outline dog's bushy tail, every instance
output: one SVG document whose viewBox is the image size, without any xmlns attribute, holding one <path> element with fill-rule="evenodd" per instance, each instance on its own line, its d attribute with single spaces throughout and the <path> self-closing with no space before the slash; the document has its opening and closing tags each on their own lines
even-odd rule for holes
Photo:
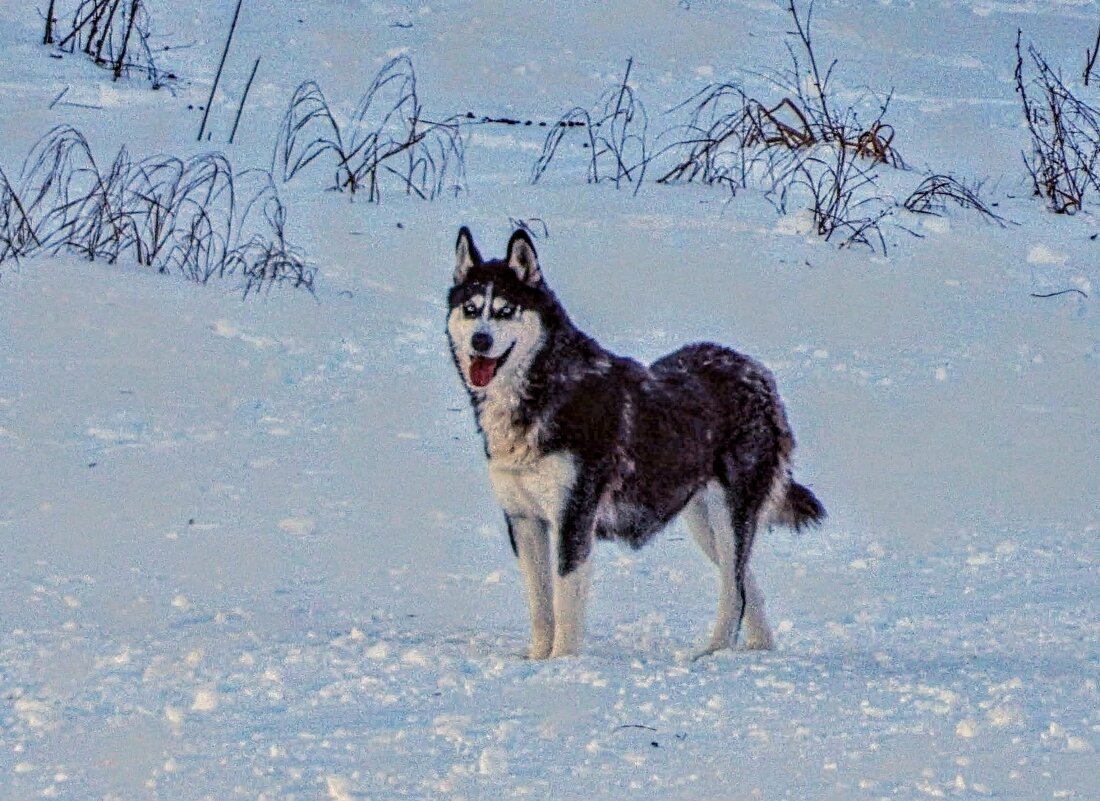
<svg viewBox="0 0 1100 801">
<path fill-rule="evenodd" d="M 796 482 L 792 479 L 788 485 L 783 504 L 780 508 L 778 522 L 789 527 L 795 531 L 800 532 L 808 527 L 820 525 L 828 515 L 823 505 L 810 489 Z"/>
</svg>

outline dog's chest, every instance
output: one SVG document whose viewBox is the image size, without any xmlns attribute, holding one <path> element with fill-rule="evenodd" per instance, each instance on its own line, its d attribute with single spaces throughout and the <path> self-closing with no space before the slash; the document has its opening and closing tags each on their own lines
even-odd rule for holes
<svg viewBox="0 0 1100 801">
<path fill-rule="evenodd" d="M 538 424 L 524 424 L 520 418 L 518 397 L 511 393 L 490 393 L 478 406 L 478 422 L 485 438 L 489 458 L 501 466 L 516 467 L 534 464 L 542 455 L 538 441 Z"/>
<path fill-rule="evenodd" d="M 520 466 L 508 466 L 494 460 L 489 462 L 489 476 L 494 493 L 503 510 L 511 517 L 540 519 L 555 523 L 559 520 L 576 478 L 577 465 L 575 459 L 566 451 L 541 457 L 531 464 Z"/>
</svg>

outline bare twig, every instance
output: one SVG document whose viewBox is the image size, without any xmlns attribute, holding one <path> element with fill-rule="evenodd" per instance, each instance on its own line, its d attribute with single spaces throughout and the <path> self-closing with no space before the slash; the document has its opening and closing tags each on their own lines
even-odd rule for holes
<svg viewBox="0 0 1100 801">
<path fill-rule="evenodd" d="M 228 53 L 239 17 L 243 0 L 237 0 L 233 17 L 227 35 L 223 50 L 203 115 L 196 141 L 202 141 L 210 112 Z"/>
<path fill-rule="evenodd" d="M 795 0 L 788 0 L 787 10 L 794 25 L 794 43 L 787 43 L 791 69 L 773 81 L 788 95 L 770 103 L 747 94 L 739 85 L 731 83 L 712 84 L 672 110 L 693 106 L 689 122 L 682 128 L 681 140 L 665 150 L 680 153 L 672 167 L 666 170 L 658 182 L 694 181 L 727 187 L 732 193 L 749 186 L 761 189 L 781 208 L 786 207 L 786 196 L 793 184 L 806 177 L 802 170 L 814 149 L 825 146 L 846 150 L 872 164 L 886 164 L 903 169 L 904 162 L 894 146 L 895 130 L 884 120 L 890 101 L 889 95 L 879 105 L 877 116 L 868 126 L 860 125 L 854 106 L 841 111 L 835 107 L 829 82 L 838 63 L 835 59 L 823 70 L 814 45 L 812 33 L 813 1 L 807 3 L 803 12 Z M 817 171 L 811 185 L 837 170 Z"/>
<path fill-rule="evenodd" d="M 556 122 L 544 141 L 542 153 L 532 169 L 532 183 L 537 183 L 549 167 L 556 155 L 558 148 L 570 129 L 583 128 L 587 133 L 587 140 L 584 145 L 589 152 L 588 181 L 593 182 L 598 181 L 598 170 L 596 142 L 590 112 L 580 107 L 575 107 L 569 111 Z"/>
<path fill-rule="evenodd" d="M 809 207 L 817 233 L 827 241 L 836 240 L 841 248 L 860 244 L 873 251 L 886 252 L 886 244 L 880 223 L 893 212 L 892 207 L 881 199 L 877 191 L 877 177 L 873 169 L 858 163 L 857 157 L 848 148 L 838 145 L 827 145 L 821 155 L 813 155 L 798 163 L 796 185 L 808 191 L 811 203 Z"/>
<path fill-rule="evenodd" d="M 510 226 L 514 229 L 519 228 L 525 230 L 534 238 L 549 238 L 550 234 L 548 226 L 544 219 L 537 217 L 531 217 L 526 219 L 509 217 Z"/>
<path fill-rule="evenodd" d="M 231 132 L 228 143 L 233 144 L 238 127 L 249 92 L 257 72 L 261 57 L 257 57 L 255 61 L 250 75 L 244 89 Z"/>
<path fill-rule="evenodd" d="M 828 94 L 827 87 L 833 71 L 837 64 L 835 58 L 823 75 L 818 65 L 817 58 L 811 39 L 811 29 L 814 0 L 807 2 L 805 17 L 800 17 L 795 0 L 788 0 L 788 11 L 795 25 L 795 31 L 810 64 L 809 76 L 812 82 L 816 103 L 807 102 L 803 94 L 804 90 L 801 83 L 795 85 L 805 107 L 818 109 L 821 116 L 821 127 L 827 131 L 836 131 L 840 128 L 827 102 Z M 798 56 L 788 47 L 792 59 L 798 72 Z"/>
<path fill-rule="evenodd" d="M 118 55 L 115 61 L 113 72 L 114 80 L 118 80 L 122 74 L 123 68 L 126 62 L 126 53 L 130 38 L 139 9 L 140 5 L 140 0 L 132 0 L 130 13 L 126 23 L 126 28 Z"/>
<path fill-rule="evenodd" d="M 1083 73 L 1083 81 L 1085 86 L 1089 86 L 1090 77 L 1096 61 L 1098 53 L 1100 53 L 1100 26 L 1098 26 L 1096 39 L 1091 50 L 1086 47 L 1086 56 L 1085 67 Z"/>
<path fill-rule="evenodd" d="M 45 30 L 43 40 L 43 45 L 50 45 L 54 43 L 54 25 L 56 21 L 55 16 L 55 6 L 56 0 L 50 0 L 45 17 Z"/>
<path fill-rule="evenodd" d="M 52 110 L 71 88 L 70 86 L 66 86 L 54 99 L 49 105 L 48 108 Z"/>
<path fill-rule="evenodd" d="M 1088 299 L 1089 295 L 1082 290 L 1075 288 L 1072 288 L 1064 290 L 1048 293 L 1030 293 L 1030 296 L 1034 298 L 1049 298 L 1074 293 L 1078 294 L 1084 298 Z"/>
</svg>

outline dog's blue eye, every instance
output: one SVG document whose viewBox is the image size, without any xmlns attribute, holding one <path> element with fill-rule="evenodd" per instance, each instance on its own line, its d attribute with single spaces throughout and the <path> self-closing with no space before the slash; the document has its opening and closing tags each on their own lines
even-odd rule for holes
<svg viewBox="0 0 1100 801">
<path fill-rule="evenodd" d="M 516 307 L 510 305 L 506 305 L 497 310 L 496 316 L 503 319 L 510 319 L 516 314 Z"/>
<path fill-rule="evenodd" d="M 473 318 L 478 316 L 479 311 L 476 305 L 471 302 L 467 302 L 463 305 L 462 310 L 466 317 Z"/>
</svg>

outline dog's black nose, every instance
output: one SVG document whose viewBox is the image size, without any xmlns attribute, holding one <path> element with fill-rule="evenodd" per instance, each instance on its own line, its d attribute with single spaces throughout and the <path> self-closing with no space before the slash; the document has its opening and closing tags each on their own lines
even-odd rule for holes
<svg viewBox="0 0 1100 801">
<path fill-rule="evenodd" d="M 471 339 L 471 345 L 474 350 L 479 353 L 486 353 L 492 348 L 493 340 L 491 335 L 483 331 L 479 331 L 474 333 Z"/>
</svg>

